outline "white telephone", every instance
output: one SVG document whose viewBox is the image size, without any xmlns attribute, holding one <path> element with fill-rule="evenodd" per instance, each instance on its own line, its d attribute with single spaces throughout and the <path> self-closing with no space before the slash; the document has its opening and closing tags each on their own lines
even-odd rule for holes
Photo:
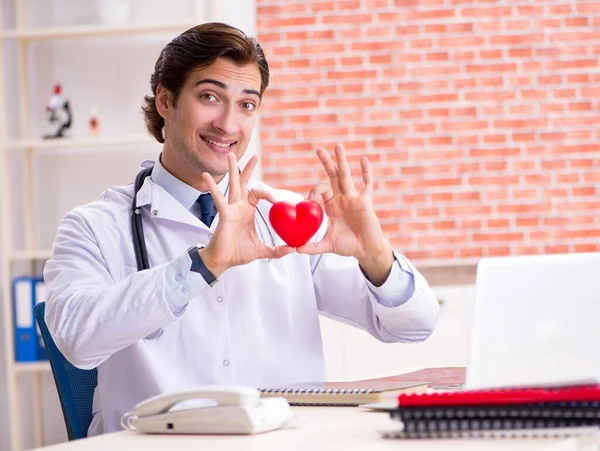
<svg viewBox="0 0 600 451">
<path fill-rule="evenodd" d="M 254 434 L 282 428 L 297 427 L 297 420 L 285 398 L 275 398 L 261 399 L 258 390 L 252 388 L 232 386 L 209 386 L 170 394 L 157 395 L 137 404 L 132 411 L 122 415 L 121 424 L 124 429 L 148 433 L 185 434 Z"/>
</svg>

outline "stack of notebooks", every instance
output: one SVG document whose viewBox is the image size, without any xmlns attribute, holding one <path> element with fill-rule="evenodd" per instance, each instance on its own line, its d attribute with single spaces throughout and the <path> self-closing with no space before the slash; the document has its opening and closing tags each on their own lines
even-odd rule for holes
<svg viewBox="0 0 600 451">
<path fill-rule="evenodd" d="M 307 383 L 296 384 L 291 386 L 278 388 L 260 389 L 261 397 L 283 397 L 287 399 L 290 405 L 309 406 L 357 406 L 365 404 L 393 402 L 395 406 L 397 398 L 401 394 L 425 392 L 428 388 L 428 384 L 421 382 L 396 381 L 368 380 L 367 381 L 339 382 Z"/>
<path fill-rule="evenodd" d="M 408 439 L 427 438 L 530 437 L 565 436 L 598 434 L 600 423 L 600 385 L 583 385 L 557 388 L 519 388 L 479 390 L 420 394 L 399 394 L 398 399 L 398 407 L 390 411 L 392 419 L 401 421 L 401 430 L 386 434 L 386 438 L 404 438 Z"/>
</svg>

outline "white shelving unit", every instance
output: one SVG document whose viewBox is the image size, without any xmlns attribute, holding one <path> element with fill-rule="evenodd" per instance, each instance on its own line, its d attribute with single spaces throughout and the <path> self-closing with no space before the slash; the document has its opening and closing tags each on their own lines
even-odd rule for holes
<svg viewBox="0 0 600 451">
<path fill-rule="evenodd" d="M 0 7 L 0 254 L 2 271 L 2 284 L 1 300 L 4 323 L 0 326 L 3 331 L 8 405 L 8 416 L 10 427 L 10 449 L 16 451 L 23 450 L 20 396 L 20 375 L 33 374 L 32 401 L 34 447 L 43 446 L 42 374 L 51 370 L 47 362 L 22 363 L 14 361 L 13 304 L 11 290 L 14 275 L 13 267 L 15 263 L 36 265 L 52 257 L 50 249 L 38 249 L 35 233 L 33 178 L 32 159 L 36 150 L 105 148 L 136 144 L 152 143 L 150 136 L 127 135 L 92 138 L 77 138 L 46 140 L 34 139 L 31 135 L 31 123 L 33 116 L 30 107 L 28 53 L 30 43 L 39 40 L 62 39 L 81 39 L 112 36 L 137 36 L 145 34 L 171 32 L 175 34 L 198 24 L 198 20 L 205 18 L 206 3 L 201 0 L 193 0 L 196 20 L 167 23 L 75 26 L 54 28 L 26 28 L 25 12 L 26 0 L 13 0 L 15 13 L 15 29 L 5 29 L 5 21 Z M 18 43 L 17 61 L 19 117 L 19 139 L 12 141 L 7 140 L 8 129 L 6 87 L 5 83 L 6 55 L 5 43 L 12 40 Z M 13 233 L 14 211 L 9 194 L 15 188 L 9 169 L 9 156 L 13 152 L 22 152 L 22 219 L 24 249 L 13 249 L 14 237 Z M 8 441 L 6 435 L 2 441 Z"/>
</svg>

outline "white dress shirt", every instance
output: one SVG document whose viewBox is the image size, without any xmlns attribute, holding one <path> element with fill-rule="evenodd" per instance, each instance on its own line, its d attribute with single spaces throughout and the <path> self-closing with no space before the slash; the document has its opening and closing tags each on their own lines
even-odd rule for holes
<svg viewBox="0 0 600 451">
<path fill-rule="evenodd" d="M 198 219 L 195 202 L 200 193 L 171 175 L 157 161 L 151 177 L 147 178 L 138 194 L 137 206 L 142 208 L 145 238 L 151 269 L 138 272 L 132 241 L 130 218 L 134 185 L 112 187 L 91 203 L 74 209 L 62 219 L 53 247 L 53 258 L 46 263 L 44 276 L 48 289 L 46 321 L 57 346 L 74 365 L 85 369 L 98 368 L 98 385 L 95 391 L 90 435 L 118 430 L 120 417 L 137 403 L 153 395 L 210 384 L 267 387 L 324 379 L 324 362 L 318 314 L 358 327 L 384 342 L 417 342 L 429 337 L 437 321 L 439 305 L 426 281 L 407 259 L 398 254 L 389 277 L 381 287 L 374 287 L 363 275 L 356 259 L 329 254 L 314 256 L 293 253 L 280 259 L 264 259 L 228 269 L 211 288 L 200 274 L 190 271 L 191 261 L 186 249 L 195 244 L 208 244 L 218 223 L 218 213 L 209 229 Z M 268 223 L 270 202 L 260 200 L 255 222 L 259 237 L 267 244 L 284 244 Z M 292 192 L 274 189 L 258 181 L 251 181 L 250 186 L 272 191 L 277 199 L 296 203 L 303 198 Z M 326 218 L 313 240 L 320 241 L 327 227 Z M 228 180 L 227 176 L 217 185 L 224 194 L 228 190 Z"/>
</svg>

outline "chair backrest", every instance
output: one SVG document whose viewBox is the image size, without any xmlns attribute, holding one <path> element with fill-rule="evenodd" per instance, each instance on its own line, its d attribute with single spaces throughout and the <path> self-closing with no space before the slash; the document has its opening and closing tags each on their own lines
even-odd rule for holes
<svg viewBox="0 0 600 451">
<path fill-rule="evenodd" d="M 35 314 L 48 355 L 60 401 L 67 430 L 69 440 L 74 440 L 86 437 L 88 429 L 92 419 L 92 406 L 94 391 L 97 384 L 97 369 L 85 370 L 77 368 L 68 362 L 56 346 L 50 334 L 44 319 L 45 303 L 40 301 L 35 307 Z"/>
</svg>

